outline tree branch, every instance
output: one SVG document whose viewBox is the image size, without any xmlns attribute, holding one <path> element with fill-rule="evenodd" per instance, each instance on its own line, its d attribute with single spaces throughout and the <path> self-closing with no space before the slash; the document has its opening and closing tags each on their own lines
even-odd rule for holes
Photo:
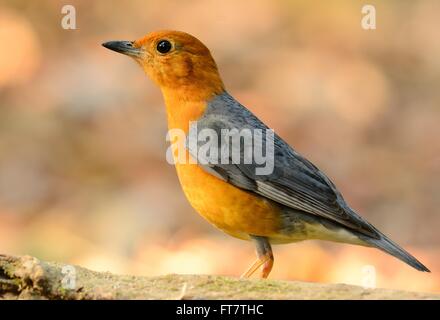
<svg viewBox="0 0 440 320">
<path fill-rule="evenodd" d="M 19 257 L 4 255 L 0 255 L 0 299 L 440 299 L 440 295 L 436 294 L 379 289 L 365 289 L 361 287 L 341 284 L 322 284 L 293 281 L 258 280 L 243 280 L 221 276 L 195 275 L 168 275 L 156 277 L 147 277 L 123 275 L 116 275 L 106 272 L 96 272 L 80 267 L 51 262 L 44 262 L 30 256 L 23 256 Z"/>
</svg>

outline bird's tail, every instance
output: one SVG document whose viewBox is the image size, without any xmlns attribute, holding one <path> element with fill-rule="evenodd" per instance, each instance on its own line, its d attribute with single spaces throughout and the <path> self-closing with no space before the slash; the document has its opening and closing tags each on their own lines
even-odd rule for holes
<svg viewBox="0 0 440 320">
<path fill-rule="evenodd" d="M 372 246 L 376 247 L 385 252 L 397 258 L 406 263 L 412 267 L 420 271 L 426 272 L 430 272 L 430 270 L 413 256 L 387 237 L 379 232 L 380 236 L 379 240 L 371 237 L 365 238 L 363 240 Z"/>
</svg>

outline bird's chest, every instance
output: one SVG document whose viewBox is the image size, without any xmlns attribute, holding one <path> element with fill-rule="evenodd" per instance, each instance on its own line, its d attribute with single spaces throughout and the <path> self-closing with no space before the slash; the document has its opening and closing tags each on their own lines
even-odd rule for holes
<svg viewBox="0 0 440 320">
<path fill-rule="evenodd" d="M 265 236 L 270 236 L 276 233 L 280 224 L 278 210 L 273 204 L 265 199 L 240 189 L 206 172 L 196 164 L 191 164 L 176 164 L 177 173 L 183 190 L 188 200 L 195 210 L 206 219 L 220 229 L 229 234 L 238 238 L 245 239 L 249 239 L 249 234 Z"/>
<path fill-rule="evenodd" d="M 190 163 L 190 157 L 186 149 L 184 152 L 186 156 L 182 158 L 182 143 L 172 143 L 172 154 L 181 186 L 189 202 L 198 213 L 221 230 L 235 237 L 243 239 L 249 239 L 249 234 L 264 236 L 270 236 L 276 234 L 281 224 L 278 209 L 272 202 L 236 187 L 208 173 L 195 163 Z M 183 102 L 179 100 L 174 101 L 171 97 L 167 97 L 168 127 L 183 131 L 187 135 L 190 122 L 200 118 L 206 107 L 205 103 L 196 104 Z"/>
</svg>

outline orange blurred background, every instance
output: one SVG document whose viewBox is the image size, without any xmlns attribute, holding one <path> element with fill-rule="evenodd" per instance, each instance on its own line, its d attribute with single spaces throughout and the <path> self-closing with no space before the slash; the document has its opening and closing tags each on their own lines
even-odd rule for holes
<svg viewBox="0 0 440 320">
<path fill-rule="evenodd" d="M 275 266 L 270 278 L 364 284 L 366 264 L 375 267 L 378 287 L 440 292 L 439 226 L 440 188 L 440 38 L 440 1 L 367 1 L 377 9 L 377 30 L 361 29 L 363 1 L 298 1 L 282 0 L 234 1 L 230 0 L 156 1 L 4 1 L 0 2 L 0 253 L 34 255 L 39 258 L 81 265 L 92 269 L 140 275 L 154 275 L 170 273 L 198 273 L 240 275 L 255 258 L 252 244 L 227 237 L 200 218 L 184 199 L 173 167 L 165 162 L 166 142 L 166 119 L 160 92 L 131 60 L 104 49 L 100 43 L 110 40 L 133 40 L 155 29 L 178 29 L 195 35 L 210 48 L 218 64 L 228 91 L 331 177 L 353 207 L 377 227 L 411 252 L 431 269 L 432 274 L 420 273 L 375 249 L 312 241 L 275 247 Z M 77 30 L 63 30 L 61 8 L 65 3 L 76 7 Z"/>
</svg>

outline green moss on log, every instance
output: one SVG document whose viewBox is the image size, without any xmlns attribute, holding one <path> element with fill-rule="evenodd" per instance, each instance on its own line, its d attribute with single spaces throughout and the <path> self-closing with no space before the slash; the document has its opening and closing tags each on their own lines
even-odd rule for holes
<svg viewBox="0 0 440 320">
<path fill-rule="evenodd" d="M 167 275 L 156 277 L 147 277 L 124 275 L 116 275 L 106 272 L 96 272 L 77 266 L 68 266 L 64 264 L 52 262 L 44 262 L 29 256 L 16 257 L 4 255 L 0 255 L 0 299 L 440 299 L 438 294 L 379 289 L 366 289 L 356 286 L 341 284 L 323 284 L 292 281 L 283 281 L 252 279 L 245 280 L 222 276 L 200 275 Z M 70 282 L 66 286 L 66 270 L 74 271 L 74 283 Z"/>
</svg>

